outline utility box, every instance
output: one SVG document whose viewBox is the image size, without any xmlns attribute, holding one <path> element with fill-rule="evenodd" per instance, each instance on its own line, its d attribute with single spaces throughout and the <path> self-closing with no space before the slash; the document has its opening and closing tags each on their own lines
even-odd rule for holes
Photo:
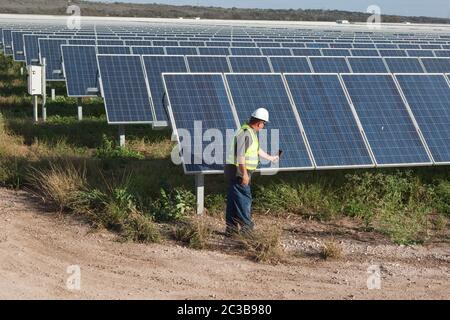
<svg viewBox="0 0 450 320">
<path fill-rule="evenodd" d="M 43 67 L 41 66 L 29 66 L 27 67 L 28 75 L 28 93 L 31 95 L 42 95 L 43 82 Z"/>
</svg>

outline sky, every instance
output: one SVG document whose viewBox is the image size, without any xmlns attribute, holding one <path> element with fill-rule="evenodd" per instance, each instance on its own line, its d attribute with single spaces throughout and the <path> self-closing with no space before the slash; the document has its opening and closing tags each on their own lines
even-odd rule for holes
<svg viewBox="0 0 450 320">
<path fill-rule="evenodd" d="M 450 18 L 450 0 L 225 0 L 131 0 L 98 0 L 96 1 L 111 2 L 118 1 L 118 2 L 141 3 L 159 3 L 179 5 L 194 5 L 209 6 L 228 7 L 251 8 L 296 9 L 332 9 L 352 11 L 366 12 L 367 7 L 371 5 L 378 5 L 381 9 L 381 14 L 395 14 L 407 16 L 424 16 Z"/>
</svg>

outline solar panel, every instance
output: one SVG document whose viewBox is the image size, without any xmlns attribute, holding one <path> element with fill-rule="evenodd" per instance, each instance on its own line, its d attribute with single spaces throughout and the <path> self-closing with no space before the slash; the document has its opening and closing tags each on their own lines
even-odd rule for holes
<svg viewBox="0 0 450 320">
<path fill-rule="evenodd" d="M 97 80 L 97 73 L 96 46 L 85 46 L 61 45 L 62 52 L 62 56 L 68 96 L 73 97 L 96 96 L 96 94 L 92 92 L 90 93 L 88 89 L 98 87 Z"/>
<path fill-rule="evenodd" d="M 263 55 L 266 56 L 292 56 L 292 53 L 290 49 L 286 48 L 262 48 L 261 50 Z"/>
<path fill-rule="evenodd" d="M 407 57 L 406 51 L 405 50 L 389 49 L 381 49 L 383 50 L 378 50 L 381 56 L 384 57 Z"/>
<path fill-rule="evenodd" d="M 421 58 L 421 60 L 425 68 L 428 73 L 450 73 L 450 58 Z"/>
<path fill-rule="evenodd" d="M 96 45 L 96 41 L 92 39 L 69 39 L 68 42 L 69 45 Z"/>
<path fill-rule="evenodd" d="M 198 53 L 197 48 L 193 47 L 167 47 L 165 48 L 167 56 L 168 55 L 197 55 Z"/>
<path fill-rule="evenodd" d="M 431 164 L 429 157 L 397 88 L 391 75 L 365 75 L 347 74 L 342 76 L 347 90 L 358 115 L 367 138 L 376 160 L 377 164 L 382 166 Z"/>
<path fill-rule="evenodd" d="M 289 48 L 304 48 L 306 47 L 304 43 L 285 42 L 283 42 L 282 45 L 282 47 Z"/>
<path fill-rule="evenodd" d="M 408 56 L 413 57 L 434 57 L 434 54 L 432 50 L 406 50 Z"/>
<path fill-rule="evenodd" d="M 97 48 L 98 54 L 119 54 L 117 55 L 130 54 L 131 52 L 131 48 L 127 46 L 98 46 Z"/>
<path fill-rule="evenodd" d="M 169 103 L 168 108 L 173 129 L 180 141 L 180 130 L 186 130 L 190 133 L 191 139 L 201 134 L 201 138 L 207 130 L 212 129 L 216 131 L 219 130 L 223 137 L 228 137 L 232 138 L 232 135 L 227 135 L 227 130 L 236 130 L 236 124 L 223 79 L 222 74 L 164 74 L 163 78 Z M 190 149 L 183 149 L 182 155 L 183 165 L 185 173 L 219 173 L 223 171 L 225 161 L 227 152 L 226 147 L 230 145 L 230 141 L 224 141 L 225 146 L 220 150 L 215 150 L 215 158 L 209 159 L 203 156 L 206 148 L 210 142 L 207 142 L 202 139 L 197 139 L 199 143 L 195 146 L 193 141 L 189 141 L 193 147 Z M 194 127 L 196 123 L 201 125 L 201 132 Z M 186 141 L 183 141 L 182 146 L 186 146 Z"/>
<path fill-rule="evenodd" d="M 46 36 L 38 35 L 24 35 L 24 51 L 27 65 L 35 65 L 39 63 L 39 46 L 38 39 L 43 37 L 44 39 L 45 37 Z"/>
<path fill-rule="evenodd" d="M 163 55 L 165 54 L 164 47 L 158 47 L 135 46 L 131 47 L 132 54 L 147 55 Z"/>
<path fill-rule="evenodd" d="M 415 58 L 385 58 L 386 63 L 388 66 L 391 73 L 424 73 L 424 71 L 419 59 Z"/>
<path fill-rule="evenodd" d="M 346 61 L 345 57 L 310 57 L 310 61 L 312 66 L 315 73 L 349 73 L 350 70 Z"/>
<path fill-rule="evenodd" d="M 245 56 L 230 56 L 229 59 L 232 70 L 232 72 L 239 73 L 268 73 L 272 72 L 270 65 L 268 61 L 267 57 L 259 56 L 255 57 Z"/>
<path fill-rule="evenodd" d="M 321 50 L 320 49 L 316 49 L 306 48 L 304 49 L 301 48 L 297 49 L 292 49 L 293 55 L 296 56 L 322 56 Z"/>
<path fill-rule="evenodd" d="M 231 43 L 230 42 L 218 41 L 209 41 L 205 43 L 207 47 L 224 47 L 226 48 L 231 47 Z"/>
<path fill-rule="evenodd" d="M 374 49 L 376 48 L 375 44 L 371 43 L 353 43 L 353 48 L 358 49 Z"/>
<path fill-rule="evenodd" d="M 108 123 L 112 124 L 147 123 L 151 123 L 153 120 L 151 105 L 151 98 L 148 90 L 147 83 L 142 66 L 141 56 L 137 55 L 97 55 L 98 66 L 101 83 L 102 93 L 104 100 Z"/>
<path fill-rule="evenodd" d="M 337 75 L 300 74 L 286 74 L 285 77 L 304 128 L 315 161 L 318 168 L 323 167 L 370 166 L 374 165 L 348 101 Z"/>
<path fill-rule="evenodd" d="M 97 45 L 100 46 L 124 46 L 124 41 L 122 40 L 114 40 L 110 39 L 112 40 L 97 40 Z"/>
<path fill-rule="evenodd" d="M 450 50 L 434 50 L 435 56 L 438 57 L 450 57 Z"/>
<path fill-rule="evenodd" d="M 273 68 L 273 71 L 277 73 L 310 73 L 312 72 L 306 57 L 271 57 L 269 58 Z"/>
<path fill-rule="evenodd" d="M 262 54 L 261 49 L 259 48 L 230 48 L 230 51 L 232 55 L 237 56 L 261 56 Z"/>
<path fill-rule="evenodd" d="M 347 59 L 352 69 L 353 73 L 387 73 L 388 71 L 384 62 L 382 58 L 370 57 L 348 57 Z"/>
<path fill-rule="evenodd" d="M 10 56 L 13 55 L 12 40 L 12 30 L 8 29 L 3 29 L 3 44 L 4 52 L 6 56 Z"/>
<path fill-rule="evenodd" d="M 306 43 L 306 47 L 309 48 L 329 48 L 329 45 L 326 43 Z"/>
<path fill-rule="evenodd" d="M 23 35 L 31 32 L 18 32 L 14 31 L 13 33 L 12 31 L 12 36 L 13 56 L 15 61 L 19 61 L 24 62 L 25 60 L 24 50 Z"/>
<path fill-rule="evenodd" d="M 163 100 L 164 98 L 164 88 L 162 80 L 162 73 L 166 73 L 187 72 L 186 62 L 183 56 L 162 56 L 154 55 L 152 56 L 143 56 L 143 60 L 146 73 L 148 80 L 154 108 L 155 112 L 155 122 L 155 126 L 167 126 L 168 119 Z"/>
<path fill-rule="evenodd" d="M 443 75 L 430 75 L 396 75 L 397 79 L 422 133 L 436 163 L 450 163 L 450 87 Z"/>
<path fill-rule="evenodd" d="M 62 70 L 62 66 L 61 64 L 62 60 L 61 45 L 67 44 L 67 39 L 39 39 L 39 44 L 40 62 L 42 63 L 44 58 L 46 58 L 46 81 L 59 81 L 64 80 L 64 76 Z"/>
<path fill-rule="evenodd" d="M 226 56 L 187 56 L 186 58 L 188 63 L 190 72 L 195 73 L 226 73 L 230 72 L 230 68 Z"/>
<path fill-rule="evenodd" d="M 345 49 L 322 49 L 322 55 L 325 56 L 349 56 L 351 55 L 349 50 Z"/>
<path fill-rule="evenodd" d="M 380 56 L 378 50 L 364 49 L 351 49 L 351 54 L 352 56 L 367 57 L 376 57 Z"/>
<path fill-rule="evenodd" d="M 313 165 L 302 137 L 302 133 L 291 104 L 287 90 L 280 74 L 225 74 L 226 78 L 232 100 L 237 112 L 240 123 L 243 124 L 250 119 L 251 114 L 258 108 L 263 106 L 270 112 L 270 123 L 267 128 L 267 147 L 261 146 L 269 153 L 273 154 L 277 153 L 279 149 L 283 150 L 283 156 L 279 164 L 279 168 L 284 169 L 291 169 L 312 168 Z M 278 144 L 275 137 L 271 135 L 271 129 L 277 129 L 279 134 Z M 268 163 L 260 167 L 263 168 L 269 168 Z"/>
<path fill-rule="evenodd" d="M 230 55 L 230 53 L 229 48 L 221 47 L 199 47 L 198 50 L 200 55 L 211 55 L 226 56 Z"/>
<path fill-rule="evenodd" d="M 239 48 L 239 47 L 243 48 L 241 47 L 247 48 L 256 47 L 256 43 L 252 42 L 247 42 L 241 41 L 243 42 L 234 41 L 236 42 L 232 42 L 231 45 L 233 47 Z"/>
</svg>

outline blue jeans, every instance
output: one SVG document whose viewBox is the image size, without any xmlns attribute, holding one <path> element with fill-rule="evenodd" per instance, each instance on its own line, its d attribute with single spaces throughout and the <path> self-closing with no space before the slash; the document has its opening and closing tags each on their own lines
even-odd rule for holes
<svg viewBox="0 0 450 320">
<path fill-rule="evenodd" d="M 241 231 L 253 231 L 254 224 L 252 221 L 251 213 L 252 197 L 250 185 L 244 186 L 236 181 L 233 181 L 228 184 L 228 185 L 226 216 L 227 231 L 237 231 L 238 226 L 241 226 Z"/>
</svg>

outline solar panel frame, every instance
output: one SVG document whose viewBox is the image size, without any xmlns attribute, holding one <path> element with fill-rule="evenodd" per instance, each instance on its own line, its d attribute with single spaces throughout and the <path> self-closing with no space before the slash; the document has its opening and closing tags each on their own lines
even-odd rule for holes
<svg viewBox="0 0 450 320">
<path fill-rule="evenodd" d="M 341 78 L 343 87 L 347 95 L 349 100 L 357 115 L 360 120 L 363 129 L 367 138 L 367 142 L 372 152 L 376 166 L 380 168 L 399 167 L 411 167 L 428 166 L 433 165 L 433 162 L 429 152 L 426 144 L 418 129 L 417 124 L 414 119 L 412 115 L 411 111 L 405 103 L 403 99 L 392 74 L 390 73 L 380 73 L 376 74 L 364 73 L 343 73 L 338 76 Z M 377 159 L 378 157 L 375 150 L 374 145 L 371 141 L 371 139 L 367 133 L 367 129 L 364 124 L 361 115 L 358 111 L 359 107 L 355 103 L 355 102 L 345 81 L 344 77 L 348 76 L 386 76 L 391 78 L 395 86 L 395 89 L 399 95 L 400 100 L 402 105 L 405 109 L 408 116 L 407 118 L 412 121 L 407 125 L 412 125 L 417 135 L 416 139 L 418 138 L 423 148 L 429 161 L 427 162 L 403 162 L 380 163 Z M 380 158 L 384 155 L 380 154 Z"/>
<path fill-rule="evenodd" d="M 98 87 L 98 67 L 96 55 L 97 55 L 97 49 L 95 45 L 61 45 L 62 59 L 62 64 L 63 72 L 66 84 L 67 94 L 68 97 L 74 97 L 78 98 L 85 97 L 96 97 L 98 94 L 88 94 L 87 89 L 96 87 L 95 85 L 87 86 L 84 94 L 77 91 L 80 88 L 75 89 L 74 86 L 79 86 L 80 84 L 74 81 L 80 81 L 80 79 L 84 75 L 81 69 L 74 70 L 74 76 L 76 80 L 71 82 L 72 78 L 70 68 L 66 67 L 66 62 L 70 59 L 64 58 L 65 54 L 65 48 L 69 47 L 76 48 L 85 47 L 89 48 L 94 49 L 93 60 L 95 66 L 95 83 Z M 83 65 L 88 62 L 86 58 L 82 60 Z M 76 68 L 81 67 L 79 63 L 75 63 Z M 94 74 L 94 70 L 91 70 L 93 75 Z M 67 73 L 70 73 L 68 78 Z"/>
<path fill-rule="evenodd" d="M 143 60 L 141 55 L 124 54 L 120 55 L 112 54 L 97 54 L 96 59 L 97 57 L 97 62 L 99 78 L 99 83 L 101 94 L 103 98 L 106 111 L 106 115 L 108 124 L 124 125 L 125 124 L 152 124 L 155 120 L 155 116 L 154 111 L 152 107 L 153 103 L 148 81 L 148 78 L 146 74 L 145 68 L 143 64 Z M 107 104 L 107 100 L 105 96 L 105 91 L 104 87 L 102 74 L 99 60 L 102 56 L 115 57 L 138 57 L 140 61 L 143 73 L 144 81 L 148 98 L 150 113 L 152 114 L 151 117 L 152 119 L 148 121 L 145 120 L 141 121 L 114 121 L 110 120 L 109 115 Z"/>
<path fill-rule="evenodd" d="M 237 115 L 231 103 L 231 99 L 225 83 L 224 76 L 222 73 L 162 73 L 162 80 L 168 103 L 167 108 L 172 129 L 177 141 L 178 145 L 182 145 L 181 144 L 180 138 L 178 133 L 179 129 L 172 109 L 172 105 L 170 95 L 167 84 L 166 77 L 169 76 L 175 76 L 179 75 L 188 76 L 200 76 L 204 75 L 220 77 L 224 86 L 224 92 L 227 98 L 229 109 L 231 113 L 234 127 L 229 129 L 236 130 L 239 128 L 237 119 Z M 200 174 L 205 175 L 219 174 L 223 174 L 224 170 L 189 170 L 183 158 L 181 156 L 183 169 L 186 175 L 196 175 Z M 224 150 L 223 161 L 225 166 L 226 159 L 226 155 L 229 150 Z M 226 130 L 229 128 L 224 128 Z M 229 145 L 226 143 L 227 147 Z"/>
<path fill-rule="evenodd" d="M 240 119 L 239 114 L 235 99 L 233 97 L 232 89 L 230 85 L 229 77 L 248 76 L 257 76 L 255 77 L 266 76 L 277 77 L 279 76 L 284 88 L 286 94 L 286 98 L 288 99 L 290 106 L 289 110 L 293 113 L 295 120 L 297 126 L 295 128 L 299 130 L 299 136 L 298 138 L 302 140 L 306 153 L 308 159 L 311 165 L 305 166 L 277 167 L 275 170 L 278 172 L 301 171 L 311 170 L 315 169 L 315 161 L 312 156 L 309 144 L 307 138 L 304 134 L 304 130 L 296 109 L 294 105 L 285 81 L 281 73 L 234 73 L 226 73 L 224 76 L 224 80 L 229 93 L 229 98 L 236 115 L 237 119 L 238 127 L 240 127 L 246 119 L 242 119 L 242 124 Z M 275 169 L 265 168 L 259 168 L 255 171 L 260 172 L 273 172 Z M 273 154 L 274 150 L 271 150 Z"/>
<path fill-rule="evenodd" d="M 394 74 L 394 78 L 403 98 L 405 103 L 410 111 L 413 115 L 422 136 L 427 145 L 430 155 L 435 165 L 450 165 L 450 149 L 445 152 L 448 154 L 448 161 L 442 161 L 436 160 L 435 154 L 439 156 L 440 151 L 436 149 L 440 148 L 437 146 L 434 153 L 433 148 L 430 144 L 431 140 L 433 137 L 427 138 L 426 132 L 421 128 L 425 128 L 424 124 L 422 124 L 416 119 L 421 117 L 425 118 L 424 121 L 431 121 L 432 117 L 431 112 L 427 112 L 421 116 L 413 110 L 414 105 L 409 98 L 405 88 L 402 84 L 400 78 L 404 76 L 411 76 L 417 79 L 421 77 L 435 76 L 442 77 L 446 83 L 450 95 L 450 83 L 449 78 L 445 74 L 439 73 L 426 73 L 422 74 L 406 73 L 400 74 Z M 440 123 L 445 115 L 446 110 L 443 110 L 443 112 L 439 112 L 439 114 L 436 114 L 434 118 L 438 118 Z M 430 102 L 424 100 L 421 95 L 420 99 L 422 104 L 426 103 L 428 106 Z M 442 138 L 442 131 L 439 131 L 440 138 Z M 420 109 L 421 106 L 416 106 L 415 110 L 416 109 Z M 433 103 L 436 103 L 436 99 L 433 98 Z M 429 88 L 425 91 L 429 94 Z M 430 126 L 428 123 L 429 127 L 433 126 L 432 122 Z M 445 140 L 450 140 L 450 135 L 449 137 Z M 450 116 L 446 118 L 450 118 Z"/>
<path fill-rule="evenodd" d="M 283 77 L 285 81 L 287 89 L 292 100 L 294 106 L 297 110 L 303 131 L 305 132 L 306 138 L 313 157 L 315 166 L 317 170 L 342 169 L 368 168 L 372 168 L 376 166 L 376 162 L 363 128 L 355 109 L 351 102 L 340 77 L 339 74 L 333 73 L 284 73 Z M 304 119 L 300 112 L 295 99 L 288 79 L 291 76 L 305 76 L 309 77 L 326 76 L 335 76 L 338 82 L 350 112 L 355 126 L 357 127 L 359 135 L 367 153 L 366 155 L 370 161 L 370 164 L 340 165 L 319 165 L 315 155 L 316 154 L 310 138 L 307 137 L 312 135 L 310 135 L 305 127 L 303 119 Z"/>
</svg>

